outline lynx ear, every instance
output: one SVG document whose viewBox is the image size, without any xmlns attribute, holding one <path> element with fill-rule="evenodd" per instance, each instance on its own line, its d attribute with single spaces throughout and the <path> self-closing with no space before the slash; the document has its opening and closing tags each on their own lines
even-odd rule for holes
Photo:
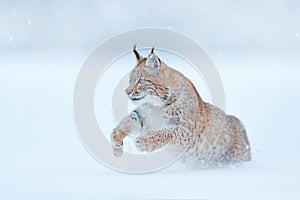
<svg viewBox="0 0 300 200">
<path fill-rule="evenodd" d="M 133 48 L 133 52 L 135 56 L 137 64 L 138 64 L 145 58 L 143 57 L 137 52 L 136 47 L 136 43 Z"/>
<path fill-rule="evenodd" d="M 152 48 L 151 52 L 148 56 L 146 62 L 146 66 L 151 68 L 152 69 L 159 69 L 161 64 L 161 62 L 159 58 L 159 57 L 154 54 L 154 48 Z"/>
</svg>

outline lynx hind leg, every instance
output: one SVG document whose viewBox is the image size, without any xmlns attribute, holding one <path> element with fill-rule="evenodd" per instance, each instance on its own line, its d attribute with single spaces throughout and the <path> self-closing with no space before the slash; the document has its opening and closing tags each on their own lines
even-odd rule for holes
<svg viewBox="0 0 300 200">
<path fill-rule="evenodd" d="M 232 128 L 233 134 L 232 132 L 233 141 L 233 145 L 230 150 L 232 152 L 230 152 L 232 156 L 232 160 L 235 161 L 239 162 L 240 161 L 250 161 L 251 159 L 251 150 L 249 142 L 245 128 L 242 122 L 237 118 L 233 116 L 228 116 L 230 119 L 232 123 Z"/>
</svg>

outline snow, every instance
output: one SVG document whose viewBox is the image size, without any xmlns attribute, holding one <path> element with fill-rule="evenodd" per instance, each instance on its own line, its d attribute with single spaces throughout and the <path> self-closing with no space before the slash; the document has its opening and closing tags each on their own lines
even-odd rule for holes
<svg viewBox="0 0 300 200">
<path fill-rule="evenodd" d="M 287 56 L 252 56 L 251 60 L 246 56 L 235 56 L 213 57 L 216 63 L 224 84 L 227 105 L 226 112 L 239 116 L 246 126 L 252 149 L 252 161 L 239 166 L 216 169 L 200 169 L 178 162 L 171 166 L 155 173 L 138 175 L 126 174 L 112 170 L 101 165 L 88 154 L 80 142 L 74 127 L 72 112 L 72 99 L 74 83 L 81 64 L 87 55 L 86 54 L 62 56 L 50 52 L 44 55 L 32 56 L 17 55 L 19 59 L 13 59 L 7 55 L 1 58 L 0 88 L 1 92 L 0 106 L 1 110 L 0 121 L 2 121 L 0 128 L 2 138 L 0 142 L 1 150 L 1 179 L 0 183 L 1 199 L 79 199 L 120 198 L 124 199 L 141 198 L 153 199 L 162 198 L 233 199 L 298 199 L 300 195 L 298 188 L 300 180 L 299 166 L 300 162 L 298 141 L 300 137 L 297 130 L 299 109 L 300 69 L 296 66 L 299 62 L 299 57 L 291 55 Z M 168 57 L 163 59 L 168 63 Z M 234 57 L 239 59 L 230 59 Z"/>
<path fill-rule="evenodd" d="M 9 1 L 0 3 L 0 159 L 0 199 L 122 199 L 273 199 L 300 199 L 300 162 L 299 127 L 300 77 L 299 2 L 279 0 L 270 3 L 266 1 L 231 2 L 211 1 L 151 1 L 150 5 L 135 1 L 128 2 L 100 1 L 63 1 L 48 2 L 26 1 Z M 155 173 L 135 175 L 117 172 L 102 165 L 92 158 L 79 141 L 73 119 L 72 99 L 76 77 L 83 62 L 97 45 L 116 34 L 145 26 L 150 27 L 159 27 L 178 31 L 186 35 L 204 47 L 215 63 L 223 81 L 226 97 L 226 113 L 238 116 L 245 123 L 252 150 L 252 161 L 238 166 L 213 169 L 200 169 L 177 162 L 169 167 Z M 108 138 L 111 129 L 114 125 L 110 99 L 104 100 L 99 95 L 103 93 L 111 97 L 110 88 L 106 85 L 109 80 L 111 88 L 118 83 L 110 80 L 113 75 L 120 78 L 131 69 L 133 60 L 130 56 L 120 58 L 98 85 L 95 106 L 98 122 L 102 125 Z M 211 102 L 208 91 L 200 77 L 184 62 L 173 56 L 159 53 L 163 60 L 172 67 L 176 67 L 194 82 L 204 100 Z M 100 110 L 105 108 L 105 116 L 101 115 Z M 101 108 L 101 103 L 108 106 Z"/>
</svg>

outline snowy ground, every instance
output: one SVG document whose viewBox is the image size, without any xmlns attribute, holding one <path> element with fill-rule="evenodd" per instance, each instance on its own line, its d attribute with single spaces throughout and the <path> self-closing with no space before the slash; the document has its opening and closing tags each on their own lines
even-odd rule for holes
<svg viewBox="0 0 300 200">
<path fill-rule="evenodd" d="M 0 65 L 0 131 L 1 135 L 0 146 L 1 166 L 0 177 L 0 199 L 98 199 L 115 198 L 130 199 L 134 198 L 143 199 L 162 199 L 166 198 L 191 199 L 300 199 L 300 193 L 298 188 L 300 183 L 300 159 L 299 132 L 297 128 L 299 123 L 300 82 L 299 54 L 272 55 L 234 54 L 229 56 L 220 54 L 212 56 L 220 73 L 224 85 L 226 97 L 226 112 L 238 116 L 245 124 L 252 147 L 252 161 L 233 168 L 229 167 L 220 169 L 197 169 L 178 162 L 170 167 L 155 173 L 138 175 L 119 173 L 103 166 L 96 161 L 89 155 L 81 144 L 74 127 L 72 105 L 72 98 L 75 80 L 81 65 L 88 54 L 62 56 L 62 54 L 50 52 L 42 54 L 37 53 L 25 54 L 1 54 Z"/>
</svg>

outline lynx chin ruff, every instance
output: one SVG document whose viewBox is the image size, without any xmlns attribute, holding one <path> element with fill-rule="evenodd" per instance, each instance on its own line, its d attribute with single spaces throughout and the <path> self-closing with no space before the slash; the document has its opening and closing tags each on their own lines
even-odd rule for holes
<svg viewBox="0 0 300 200">
<path fill-rule="evenodd" d="M 175 145 L 180 149 L 186 149 L 185 158 L 194 161 L 206 164 L 219 165 L 225 163 L 235 163 L 251 160 L 250 146 L 245 129 L 241 121 L 237 118 L 231 115 L 227 115 L 220 109 L 202 100 L 191 81 L 179 72 L 169 67 L 163 62 L 159 58 L 152 49 L 147 58 L 141 57 L 134 47 L 133 52 L 135 56 L 137 64 L 130 74 L 129 86 L 126 90 L 127 96 L 135 103 L 140 105 L 121 121 L 113 131 L 111 135 L 111 141 L 115 156 L 122 156 L 123 146 L 123 138 L 130 133 L 139 133 L 135 140 L 136 147 L 141 151 L 151 152 L 159 149 L 167 145 Z"/>
</svg>

